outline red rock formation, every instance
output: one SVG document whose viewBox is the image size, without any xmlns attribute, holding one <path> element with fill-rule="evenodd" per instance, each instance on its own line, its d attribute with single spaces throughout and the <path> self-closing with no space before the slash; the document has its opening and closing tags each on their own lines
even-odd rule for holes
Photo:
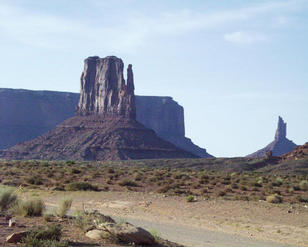
<svg viewBox="0 0 308 247">
<path fill-rule="evenodd" d="M 85 60 L 85 68 L 81 77 L 81 94 L 76 116 L 67 120 L 46 134 L 33 140 L 19 144 L 7 150 L 0 152 L 0 157 L 10 159 L 45 159 L 52 160 L 56 159 L 95 160 L 142 159 L 163 158 L 191 158 L 197 156 L 178 148 L 172 144 L 158 137 L 153 130 L 148 129 L 136 121 L 136 114 L 134 88 L 133 74 L 131 64 L 128 68 L 128 75 L 126 84 L 123 75 L 123 63 L 121 59 L 114 57 L 107 57 L 103 59 L 96 57 L 91 57 Z"/>
<path fill-rule="evenodd" d="M 274 141 L 269 144 L 264 148 L 259 150 L 258 151 L 247 156 L 248 157 L 266 157 L 266 153 L 271 151 L 273 156 L 280 156 L 292 151 L 297 145 L 288 139 L 286 137 L 286 127 L 287 125 L 280 116 L 279 116 L 277 129 L 275 134 L 275 138 Z"/>
<path fill-rule="evenodd" d="M 303 145 L 297 146 L 293 151 L 282 156 L 283 159 L 293 159 L 297 160 L 298 159 L 308 158 L 308 142 L 307 142 Z"/>
<path fill-rule="evenodd" d="M 132 65 L 129 65 L 127 71 L 127 83 L 125 83 L 123 72 L 124 65 L 121 59 L 113 56 L 104 58 L 94 57 L 90 57 L 85 60 L 84 70 L 81 76 L 81 93 L 77 113 L 80 115 L 88 115 L 95 114 L 110 117 L 118 116 L 127 117 L 131 119 L 136 119 L 136 111 L 134 89 L 134 83 Z"/>
</svg>

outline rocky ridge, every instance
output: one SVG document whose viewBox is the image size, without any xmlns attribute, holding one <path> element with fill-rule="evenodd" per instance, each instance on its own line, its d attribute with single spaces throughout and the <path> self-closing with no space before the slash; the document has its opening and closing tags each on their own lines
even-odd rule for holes
<svg viewBox="0 0 308 247">
<path fill-rule="evenodd" d="M 80 97 L 80 93 L 75 93 L 48 91 L 35 91 L 20 89 L 9 89 L 1 88 L 0 93 L 0 150 L 9 148 L 19 143 L 33 139 L 48 132 L 67 119 L 74 116 Z M 158 136 L 189 152 L 201 157 L 211 157 L 204 148 L 201 148 L 194 144 L 189 138 L 185 137 L 184 112 L 184 108 L 170 97 L 166 96 L 135 96 L 136 106 L 136 119 L 146 127 L 154 130 Z"/>
<path fill-rule="evenodd" d="M 132 159 L 173 158 L 191 158 L 196 156 L 188 152 L 178 148 L 174 145 L 158 137 L 153 130 L 148 129 L 136 121 L 136 113 L 133 74 L 131 64 L 128 68 L 127 82 L 126 83 L 123 76 L 123 69 L 124 65 L 121 59 L 112 56 L 104 58 L 94 57 L 90 57 L 85 60 L 84 70 L 81 77 L 81 93 L 76 116 L 67 120 L 61 124 L 55 129 L 50 131 L 46 134 L 33 140 L 19 144 L 7 150 L 1 151 L 0 157 L 10 159 L 44 159 L 55 160 L 64 159 L 87 160 L 109 160 Z"/>
<path fill-rule="evenodd" d="M 269 144 L 264 148 L 259 150 L 258 151 L 247 156 L 248 157 L 256 158 L 261 157 L 266 157 L 267 152 L 271 152 L 271 155 L 276 156 L 280 156 L 290 152 L 295 148 L 298 146 L 286 137 L 287 131 L 287 125 L 279 115 L 277 129 L 275 135 L 274 141 Z"/>
</svg>

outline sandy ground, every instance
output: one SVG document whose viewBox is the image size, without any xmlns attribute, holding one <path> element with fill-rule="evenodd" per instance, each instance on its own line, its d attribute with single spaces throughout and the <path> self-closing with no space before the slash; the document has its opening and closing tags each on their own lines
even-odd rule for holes
<svg viewBox="0 0 308 247">
<path fill-rule="evenodd" d="M 270 204 L 262 201 L 258 202 L 231 201 L 219 200 L 198 200 L 197 202 L 189 203 L 182 197 L 166 197 L 160 194 L 129 192 L 75 192 L 71 193 L 65 192 L 40 192 L 39 195 L 43 197 L 48 206 L 57 206 L 63 198 L 69 197 L 74 199 L 73 210 L 80 210 L 84 207 L 89 210 L 95 209 L 105 214 L 114 216 L 121 220 L 126 220 L 143 227 L 160 233 L 161 237 L 166 238 L 171 241 L 193 247 L 218 246 L 232 246 L 236 247 L 245 246 L 265 247 L 272 246 L 299 246 L 308 247 L 308 206 L 304 205 Z"/>
</svg>

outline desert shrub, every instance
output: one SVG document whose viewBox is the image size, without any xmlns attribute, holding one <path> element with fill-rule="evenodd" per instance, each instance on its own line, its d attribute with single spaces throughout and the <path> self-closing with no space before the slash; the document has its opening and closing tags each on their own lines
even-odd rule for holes
<svg viewBox="0 0 308 247">
<path fill-rule="evenodd" d="M 70 172 L 72 174 L 80 174 L 81 172 L 82 171 L 76 168 L 72 168 Z"/>
<path fill-rule="evenodd" d="M 141 181 L 143 177 L 142 174 L 138 173 L 137 174 L 136 173 L 134 177 L 135 181 Z"/>
<path fill-rule="evenodd" d="M 280 177 L 279 176 L 276 180 L 277 186 L 281 186 L 283 184 L 284 180 Z"/>
<path fill-rule="evenodd" d="M 67 166 L 68 165 L 72 165 L 75 164 L 75 161 L 71 160 L 70 160 L 66 161 Z"/>
<path fill-rule="evenodd" d="M 206 194 L 209 193 L 209 189 L 207 188 L 203 188 L 201 191 L 202 194 Z"/>
<path fill-rule="evenodd" d="M 0 212 L 4 211 L 8 209 L 14 205 L 14 204 L 18 202 L 18 198 L 17 196 L 12 189 L 0 189 Z"/>
<path fill-rule="evenodd" d="M 161 237 L 161 233 L 155 229 L 150 229 L 149 231 L 150 233 L 154 238 L 157 243 L 159 241 Z"/>
<path fill-rule="evenodd" d="M 166 193 L 173 188 L 169 185 L 165 185 L 161 187 L 157 190 L 157 193 Z"/>
<path fill-rule="evenodd" d="M 300 189 L 301 188 L 297 185 L 294 185 L 293 187 L 294 191 L 299 191 Z"/>
<path fill-rule="evenodd" d="M 89 212 L 81 211 L 77 211 L 73 221 L 73 224 L 79 228 L 84 232 L 88 231 L 87 230 L 95 225 L 98 225 L 102 223 L 109 222 L 113 221 L 110 217 L 102 215 L 97 212 L 87 213 Z"/>
<path fill-rule="evenodd" d="M 126 179 L 123 180 L 118 183 L 120 186 L 138 187 L 139 186 L 136 182 Z"/>
<path fill-rule="evenodd" d="M 303 191 L 307 191 L 308 189 L 308 181 L 306 180 L 302 180 L 299 184 L 299 188 Z"/>
<path fill-rule="evenodd" d="M 43 201 L 40 199 L 35 199 L 27 201 L 22 201 L 15 205 L 16 206 L 12 209 L 13 213 L 24 216 L 32 217 L 37 216 L 42 216 L 43 213 L 45 209 L 45 205 Z"/>
<path fill-rule="evenodd" d="M 92 223 L 91 221 L 84 212 L 78 211 L 80 212 L 77 212 L 74 219 L 73 224 L 79 228 L 84 232 L 86 232 L 89 227 Z"/>
<path fill-rule="evenodd" d="M 227 185 L 226 187 L 225 185 L 225 192 L 234 192 L 232 190 L 232 186 L 231 185 Z"/>
<path fill-rule="evenodd" d="M 66 199 L 62 200 L 62 201 L 58 211 L 58 216 L 61 217 L 65 217 L 67 213 L 70 209 L 72 204 L 72 199 Z"/>
<path fill-rule="evenodd" d="M 219 194 L 217 195 L 222 197 L 226 195 L 226 192 L 224 191 L 220 191 L 217 193 Z"/>
<path fill-rule="evenodd" d="M 47 222 L 52 222 L 54 218 L 54 215 L 50 214 L 44 214 L 43 217 L 44 221 Z"/>
<path fill-rule="evenodd" d="M 245 191 L 247 191 L 247 187 L 243 185 L 241 185 L 239 186 L 240 190 Z"/>
<path fill-rule="evenodd" d="M 25 179 L 27 183 L 34 185 L 42 185 L 43 183 L 43 179 L 39 176 L 32 176 L 30 177 L 29 177 Z"/>
<path fill-rule="evenodd" d="M 65 186 L 65 190 L 68 191 L 99 191 L 98 187 L 91 184 L 87 182 L 72 182 L 74 183 L 70 183 Z"/>
<path fill-rule="evenodd" d="M 30 233 L 34 238 L 42 240 L 55 240 L 59 241 L 61 237 L 62 233 L 62 227 L 59 225 L 53 224 L 51 224 L 41 229 L 32 230 Z"/>
<path fill-rule="evenodd" d="M 245 201 L 249 201 L 249 197 L 246 195 L 236 195 L 235 198 L 236 200 Z"/>
<path fill-rule="evenodd" d="M 194 202 L 195 201 L 195 197 L 193 195 L 189 195 L 186 197 L 186 201 L 189 202 Z"/>
<path fill-rule="evenodd" d="M 308 196 L 305 196 L 301 195 L 297 197 L 297 199 L 299 202 L 308 203 Z"/>
<path fill-rule="evenodd" d="M 274 194 L 272 195 L 270 195 L 266 197 L 266 201 L 270 203 L 281 203 L 282 201 L 282 197 L 280 195 Z"/>
<path fill-rule="evenodd" d="M 238 189 L 239 188 L 238 184 L 234 183 L 232 183 L 231 186 L 232 189 Z"/>
<path fill-rule="evenodd" d="M 111 168 L 108 168 L 107 172 L 111 174 L 114 174 L 115 172 L 115 170 L 114 169 L 110 167 Z"/>
<path fill-rule="evenodd" d="M 62 229 L 60 225 L 50 224 L 43 228 L 31 230 L 27 236 L 23 241 L 23 246 L 28 247 L 67 247 L 69 243 L 65 242 L 60 242 L 61 237 L 62 233 Z"/>
</svg>

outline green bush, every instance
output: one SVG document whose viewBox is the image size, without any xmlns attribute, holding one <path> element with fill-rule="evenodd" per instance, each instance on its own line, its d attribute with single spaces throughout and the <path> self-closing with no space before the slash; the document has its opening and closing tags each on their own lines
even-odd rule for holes
<svg viewBox="0 0 308 247">
<path fill-rule="evenodd" d="M 84 232 L 86 232 L 89 227 L 93 225 L 93 219 L 88 216 L 90 215 L 88 215 L 83 212 L 79 211 L 80 212 L 77 212 L 75 217 L 73 221 L 74 225 L 81 229 Z"/>
<path fill-rule="evenodd" d="M 302 196 L 298 196 L 298 198 L 297 198 L 299 202 L 308 203 L 308 196 L 306 196 L 300 195 Z"/>
<path fill-rule="evenodd" d="M 33 176 L 29 177 L 25 179 L 27 183 L 31 184 L 32 185 L 42 185 L 43 183 L 43 179 L 39 176 Z"/>
<path fill-rule="evenodd" d="M 193 195 L 189 195 L 186 197 L 186 201 L 189 202 L 194 202 L 195 201 L 195 197 Z"/>
<path fill-rule="evenodd" d="M 23 246 L 28 247 L 67 247 L 69 243 L 65 242 L 59 242 L 61 238 L 62 233 L 62 229 L 60 225 L 51 224 L 44 227 L 44 228 L 31 230 L 29 234 L 27 236 L 23 241 Z"/>
<path fill-rule="evenodd" d="M 87 182 L 75 182 L 73 183 L 68 184 L 65 186 L 65 190 L 68 191 L 99 191 L 98 187 L 91 184 Z"/>
<path fill-rule="evenodd" d="M 70 160 L 66 161 L 67 166 L 68 165 L 72 165 L 75 164 L 75 161 L 71 160 Z"/>
<path fill-rule="evenodd" d="M 121 186 L 125 186 L 136 187 L 140 186 L 135 182 L 127 179 L 125 179 L 119 182 L 120 187 Z"/>
<path fill-rule="evenodd" d="M 21 202 L 20 202 L 13 208 L 13 212 L 16 214 L 18 214 L 24 216 L 32 217 L 37 216 L 42 216 L 45 209 L 45 205 L 43 201 L 40 199 L 35 199 L 27 201 Z"/>
<path fill-rule="evenodd" d="M 272 195 L 270 195 L 266 197 L 266 201 L 270 203 L 281 203 L 282 201 L 282 197 L 280 195 L 274 194 Z"/>
<path fill-rule="evenodd" d="M 66 216 L 67 212 L 70 210 L 72 203 L 72 199 L 64 199 L 61 203 L 60 207 L 59 208 L 58 215 L 59 217 L 63 217 Z"/>
<path fill-rule="evenodd" d="M 11 207 L 18 202 L 18 198 L 17 196 L 12 189 L 0 189 L 0 212 L 2 212 L 7 210 Z"/>
<path fill-rule="evenodd" d="M 299 184 L 299 188 L 303 191 L 307 191 L 308 189 L 308 181 L 306 180 L 302 180 Z"/>
</svg>

